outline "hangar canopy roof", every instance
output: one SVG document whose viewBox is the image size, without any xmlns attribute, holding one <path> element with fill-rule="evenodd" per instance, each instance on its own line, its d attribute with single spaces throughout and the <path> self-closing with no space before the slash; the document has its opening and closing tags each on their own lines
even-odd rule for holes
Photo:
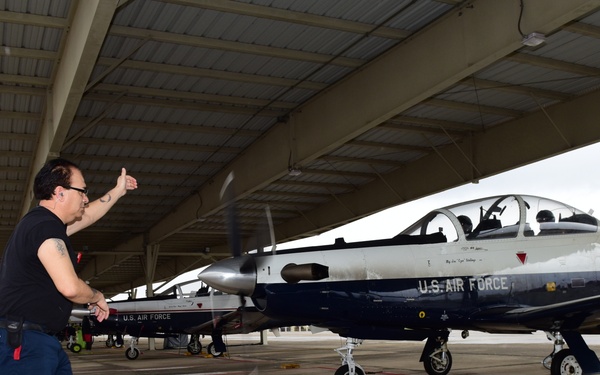
<svg viewBox="0 0 600 375">
<path fill-rule="evenodd" d="M 76 251 L 84 253 L 79 271 L 82 278 L 109 295 L 146 283 L 147 278 L 161 281 L 228 256 L 225 202 L 218 195 L 229 172 L 234 171 L 235 198 L 245 250 L 267 244 L 265 206 L 269 206 L 277 242 L 310 236 L 392 206 L 600 141 L 600 1 L 570 0 L 476 1 L 430 0 L 120 0 L 6 0 L 0 2 L 0 134 L 0 241 L 3 246 L 19 218 L 35 204 L 31 191 L 34 176 L 44 162 L 60 155 L 81 166 L 93 200 L 114 186 L 121 166 L 137 178 L 141 188 L 125 196 L 100 222 L 71 238 Z M 521 44 L 524 37 L 534 32 L 546 35 L 546 42 L 534 47 Z"/>
</svg>

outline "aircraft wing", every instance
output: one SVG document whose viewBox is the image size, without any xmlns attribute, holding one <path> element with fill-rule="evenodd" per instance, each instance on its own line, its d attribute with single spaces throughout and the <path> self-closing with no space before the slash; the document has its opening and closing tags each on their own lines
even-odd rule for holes
<svg viewBox="0 0 600 375">
<path fill-rule="evenodd" d="M 542 306 L 502 306 L 480 311 L 472 315 L 471 319 L 477 322 L 484 327 L 487 327 L 492 321 L 516 324 L 528 329 L 550 331 L 559 329 L 568 330 L 577 330 L 583 333 L 589 328 L 596 328 L 600 319 L 600 295 L 589 297 Z"/>
</svg>

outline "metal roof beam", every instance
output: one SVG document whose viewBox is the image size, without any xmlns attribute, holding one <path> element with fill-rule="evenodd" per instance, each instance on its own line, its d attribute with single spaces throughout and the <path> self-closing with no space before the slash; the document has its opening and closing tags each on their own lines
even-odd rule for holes
<svg viewBox="0 0 600 375">
<path fill-rule="evenodd" d="M 147 38 L 166 43 L 171 43 L 177 45 L 186 45 L 194 47 L 228 51 L 246 54 L 272 57 L 317 63 L 318 64 L 331 64 L 355 68 L 359 67 L 366 62 L 360 59 L 341 57 L 336 57 L 332 60 L 334 56 L 275 47 L 265 46 L 247 43 L 234 42 L 221 39 L 215 39 L 190 35 L 176 34 L 153 30 L 136 28 L 116 25 L 112 25 L 110 29 L 110 35 L 132 38 L 147 39 Z"/>
<path fill-rule="evenodd" d="M 573 96 L 569 94 L 561 92 L 553 91 L 525 85 L 518 85 L 475 78 L 468 78 L 461 81 L 459 84 L 471 87 L 475 90 L 490 90 L 506 92 L 519 94 L 529 96 L 533 95 L 537 97 L 561 101 L 567 100 Z"/>
<path fill-rule="evenodd" d="M 239 114 L 252 116 L 258 114 L 262 116 L 278 117 L 286 114 L 289 110 L 264 109 L 260 107 L 241 107 L 230 105 L 225 105 L 209 104 L 183 100 L 168 100 L 157 98 L 148 98 L 124 96 L 118 97 L 118 95 L 104 94 L 94 92 L 85 95 L 84 100 L 112 102 L 120 104 L 127 104 L 152 106 L 156 106 L 168 108 L 183 109 L 199 111 L 216 112 Z"/>
<path fill-rule="evenodd" d="M 0 11 L 0 22 L 5 23 L 11 23 L 42 27 L 59 28 L 65 28 L 68 26 L 68 22 L 65 18 L 45 16 L 27 13 L 12 12 L 6 11 Z"/>
<path fill-rule="evenodd" d="M 516 118 L 522 116 L 523 112 L 505 108 L 488 106 L 475 103 L 470 103 L 432 98 L 424 101 L 419 105 L 427 105 L 462 111 L 466 111 L 476 113 L 483 113 L 496 115 L 508 118 Z"/>
<path fill-rule="evenodd" d="M 144 71 L 149 71 L 194 77 L 206 77 L 217 80 L 224 80 L 238 82 L 287 87 L 295 87 L 299 88 L 319 91 L 327 87 L 326 83 L 267 76 L 262 75 L 223 71 L 201 68 L 176 65 L 172 65 L 164 63 L 155 63 L 142 61 L 128 60 L 122 63 L 120 67 L 124 69 L 134 69 Z M 97 65 L 102 66 L 111 66 L 120 60 L 113 58 L 100 57 L 98 61 Z"/>
<path fill-rule="evenodd" d="M 21 216 L 25 215 L 35 203 L 32 191 L 35 174 L 49 158 L 58 156 L 71 125 L 89 79 L 117 6 L 116 1 L 104 0 L 88 0 L 78 2 L 70 27 L 66 36 L 66 41 L 54 79 L 48 92 L 45 116 L 41 127 L 39 140 L 30 169 Z"/>
<path fill-rule="evenodd" d="M 160 98 L 183 100 L 190 101 L 218 103 L 228 105 L 258 107 L 256 108 L 269 107 L 288 110 L 297 107 L 297 103 L 270 100 L 220 95 L 215 95 L 183 91 L 160 89 L 144 87 L 126 86 L 114 84 L 109 84 L 99 83 L 94 88 L 95 92 L 123 93 L 143 96 L 147 96 Z"/>
<path fill-rule="evenodd" d="M 231 13 L 298 24 L 342 31 L 360 34 L 369 34 L 380 37 L 400 40 L 409 36 L 411 32 L 407 31 L 388 27 L 383 27 L 373 30 L 375 26 L 368 24 L 312 14 L 299 12 L 276 8 L 243 3 L 227 0 L 163 0 L 163 1 L 187 6 L 196 7 L 227 13 Z"/>
<path fill-rule="evenodd" d="M 130 149 L 136 147 L 145 149 L 149 148 L 153 149 L 174 150 L 186 151 L 199 153 L 203 152 L 210 153 L 217 152 L 235 154 L 241 153 L 241 149 L 233 147 L 211 146 L 206 146 L 191 144 L 169 143 L 161 142 L 139 141 L 118 140 L 110 139 L 86 138 L 78 138 L 78 144 L 95 145 L 102 145 L 121 146 Z"/>
<path fill-rule="evenodd" d="M 480 125 L 476 125 L 465 123 L 444 120 L 398 115 L 389 120 L 381 126 L 386 126 L 390 123 L 394 125 L 399 124 L 404 124 L 415 125 L 412 129 L 418 129 L 422 132 L 427 132 L 429 131 L 428 127 L 432 128 L 432 133 L 436 130 L 442 130 L 463 132 L 470 131 L 477 131 L 481 130 Z"/>
<path fill-rule="evenodd" d="M 583 35 L 595 38 L 600 40 L 600 27 L 593 25 L 587 24 L 580 22 L 576 22 L 569 24 L 562 28 L 562 29 L 566 31 Z"/>
<path fill-rule="evenodd" d="M 259 137 L 262 133 L 257 130 L 243 129 L 227 128 L 223 127 L 207 126 L 195 124 L 169 124 L 154 122 L 104 118 L 100 123 L 102 125 L 109 126 L 113 126 L 121 128 L 127 127 L 132 128 L 148 130 L 167 130 L 170 132 L 183 133 L 204 134 L 231 135 L 253 137 Z M 92 119 L 87 117 L 76 117 L 74 122 L 85 123 L 92 121 Z"/>
<path fill-rule="evenodd" d="M 596 77 L 600 75 L 600 69 L 584 65 L 567 62 L 540 56 L 522 53 L 517 53 L 507 57 L 507 60 L 524 64 L 527 64 L 545 68 L 567 72 L 579 75 Z"/>
</svg>

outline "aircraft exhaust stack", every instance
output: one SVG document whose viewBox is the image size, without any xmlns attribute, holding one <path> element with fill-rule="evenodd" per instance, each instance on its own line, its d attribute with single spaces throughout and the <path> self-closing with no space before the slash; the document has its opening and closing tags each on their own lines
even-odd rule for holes
<svg viewBox="0 0 600 375">
<path fill-rule="evenodd" d="M 301 264 L 299 265 L 291 263 L 283 267 L 281 271 L 281 277 L 288 283 L 297 283 L 302 280 L 321 280 L 329 277 L 329 267 L 316 263 Z"/>
<path fill-rule="evenodd" d="M 253 294 L 256 283 L 256 268 L 253 258 L 246 256 L 238 256 L 240 257 L 229 258 L 218 262 L 211 265 L 202 271 L 197 277 L 210 286 L 225 293 L 249 296 Z"/>
</svg>

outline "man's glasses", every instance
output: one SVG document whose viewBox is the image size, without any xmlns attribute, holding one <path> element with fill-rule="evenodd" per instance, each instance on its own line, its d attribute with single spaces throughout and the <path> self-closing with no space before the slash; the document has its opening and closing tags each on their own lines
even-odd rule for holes
<svg viewBox="0 0 600 375">
<path fill-rule="evenodd" d="M 87 187 L 85 188 L 79 188 L 71 186 L 65 186 L 66 189 L 71 189 L 79 192 L 82 193 L 87 196 L 89 191 Z"/>
</svg>

